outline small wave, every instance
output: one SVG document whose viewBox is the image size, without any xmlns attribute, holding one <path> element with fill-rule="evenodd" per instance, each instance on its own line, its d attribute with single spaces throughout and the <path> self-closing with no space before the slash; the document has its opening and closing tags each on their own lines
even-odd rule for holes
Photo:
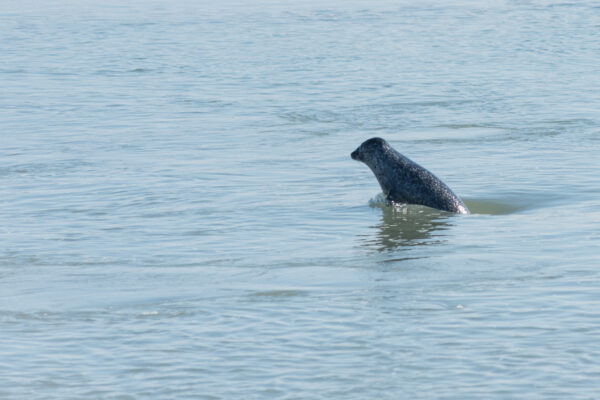
<svg viewBox="0 0 600 400">
<path fill-rule="evenodd" d="M 316 111 L 307 113 L 295 112 L 289 112 L 280 114 L 280 117 L 290 122 L 295 123 L 328 123 L 339 122 L 340 118 L 338 114 L 332 112 L 326 111 Z"/>
<path fill-rule="evenodd" d="M 420 216 L 424 215 L 436 217 L 440 216 L 443 214 L 447 214 L 451 215 L 453 213 L 450 213 L 425 206 L 413 204 L 401 203 L 394 203 L 388 202 L 384 195 L 381 193 L 369 200 L 369 206 L 372 208 L 380 208 L 397 215 L 411 216 L 410 215 Z"/>
<path fill-rule="evenodd" d="M 494 139 L 507 137 L 508 133 L 505 129 L 498 127 L 473 124 L 450 124 L 448 125 L 439 125 L 431 128 L 413 129 L 403 135 L 403 140 L 413 140 L 421 142 L 437 142 L 458 141 L 462 142 L 469 141 L 477 141 Z"/>
<path fill-rule="evenodd" d="M 369 206 L 373 208 L 385 206 L 389 205 L 387 201 L 382 193 L 381 193 L 370 199 L 369 200 Z"/>
<path fill-rule="evenodd" d="M 263 298 L 267 298 L 282 299 L 291 297 L 302 296 L 306 295 L 308 293 L 304 290 L 293 290 L 295 289 L 288 290 L 283 289 L 279 290 L 275 290 L 263 291 L 256 292 L 250 295 L 250 297 L 256 299 Z"/>
<path fill-rule="evenodd" d="M 8 68 L 4 69 L 0 69 L 0 73 L 7 74 L 21 74 L 26 73 L 28 72 L 24 69 L 17 68 L 15 69 Z"/>
</svg>

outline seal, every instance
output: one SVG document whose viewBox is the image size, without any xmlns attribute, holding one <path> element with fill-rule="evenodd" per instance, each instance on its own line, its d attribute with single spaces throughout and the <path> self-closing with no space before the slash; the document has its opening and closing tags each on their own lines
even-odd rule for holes
<svg viewBox="0 0 600 400">
<path fill-rule="evenodd" d="M 401 203 L 422 205 L 441 210 L 455 213 L 468 214 L 469 210 L 466 206 L 451 189 L 432 173 L 408 158 L 404 156 L 394 149 L 382 138 L 374 137 L 363 142 L 351 155 L 352 159 L 363 162 L 371 169 L 378 181 L 383 191 L 383 195 L 389 203 Z"/>
</svg>

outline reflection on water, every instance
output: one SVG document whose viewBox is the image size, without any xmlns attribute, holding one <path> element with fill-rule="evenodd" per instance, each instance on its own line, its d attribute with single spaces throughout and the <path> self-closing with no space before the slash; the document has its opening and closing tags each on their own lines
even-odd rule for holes
<svg viewBox="0 0 600 400">
<path fill-rule="evenodd" d="M 381 251 L 397 250 L 416 246 L 438 244 L 444 241 L 444 232 L 452 225 L 450 217 L 454 215 L 452 214 L 422 206 L 407 205 L 399 206 L 388 206 L 378 203 L 372 204 L 372 206 L 380 208 L 382 211 L 381 223 L 372 227 L 375 228 L 375 235 L 367 237 L 363 242 L 366 247 L 372 248 Z"/>
<path fill-rule="evenodd" d="M 382 196 L 380 195 L 370 201 L 371 207 L 380 208 L 382 212 L 381 222 L 377 225 L 373 226 L 375 233 L 364 238 L 363 245 L 381 252 L 391 250 L 406 249 L 417 246 L 444 243 L 444 232 L 453 225 L 453 217 L 470 218 L 466 215 L 459 216 L 427 207 L 414 205 L 404 205 L 388 206 Z M 520 196 L 501 199 L 463 199 L 471 211 L 473 215 L 502 215 L 511 214 L 531 207 L 536 202 L 528 196 L 521 194 Z"/>
<path fill-rule="evenodd" d="M 554 193 L 541 190 L 533 191 L 508 193 L 501 198 L 472 198 L 462 199 L 470 210 L 473 215 L 506 215 L 537 208 L 549 206 L 562 200 L 561 196 Z"/>
<path fill-rule="evenodd" d="M 417 246 L 440 244 L 445 241 L 445 231 L 453 225 L 456 218 L 469 218 L 469 215 L 456 215 L 427 207 L 414 205 L 403 205 L 389 206 L 380 194 L 369 202 L 371 207 L 381 209 L 382 215 L 380 223 L 371 227 L 376 233 L 361 238 L 364 246 L 381 252 L 385 251 L 406 249 Z M 521 194 L 517 196 L 508 196 L 502 199 L 463 199 L 471 211 L 471 216 L 484 215 L 507 215 L 533 207 L 538 196 Z"/>
<path fill-rule="evenodd" d="M 463 201 L 474 215 L 482 214 L 487 215 L 504 215 L 513 213 L 525 208 L 525 206 L 505 201 L 490 199 L 463 199 Z"/>
</svg>

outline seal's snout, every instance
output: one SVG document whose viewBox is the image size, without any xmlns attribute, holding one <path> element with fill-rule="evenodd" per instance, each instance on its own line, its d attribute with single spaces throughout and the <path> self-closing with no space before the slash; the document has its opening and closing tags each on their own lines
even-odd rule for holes
<svg viewBox="0 0 600 400">
<path fill-rule="evenodd" d="M 360 161 L 359 156 L 359 152 L 357 148 L 356 150 L 351 153 L 351 158 L 354 160 Z"/>
</svg>

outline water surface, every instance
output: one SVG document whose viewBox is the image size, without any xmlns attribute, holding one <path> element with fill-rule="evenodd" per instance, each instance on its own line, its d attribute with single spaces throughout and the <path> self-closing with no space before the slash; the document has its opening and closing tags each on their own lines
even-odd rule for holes
<svg viewBox="0 0 600 400">
<path fill-rule="evenodd" d="M 600 149 L 599 7 L 595 2 L 509 1 L 435 3 L 343 1 L 281 3 L 229 1 L 216 5 L 186 1 L 102 2 L 93 1 L 0 4 L 0 275 L 0 397 L 8 399 L 74 399 L 78 398 L 325 399 L 589 399 L 597 397 L 600 363 L 599 153 Z M 350 159 L 349 153 L 371 136 L 382 136 L 401 152 L 432 171 L 464 199 L 472 215 L 454 215 L 418 206 L 388 208 L 378 200 L 379 186 L 367 167 Z"/>
</svg>

